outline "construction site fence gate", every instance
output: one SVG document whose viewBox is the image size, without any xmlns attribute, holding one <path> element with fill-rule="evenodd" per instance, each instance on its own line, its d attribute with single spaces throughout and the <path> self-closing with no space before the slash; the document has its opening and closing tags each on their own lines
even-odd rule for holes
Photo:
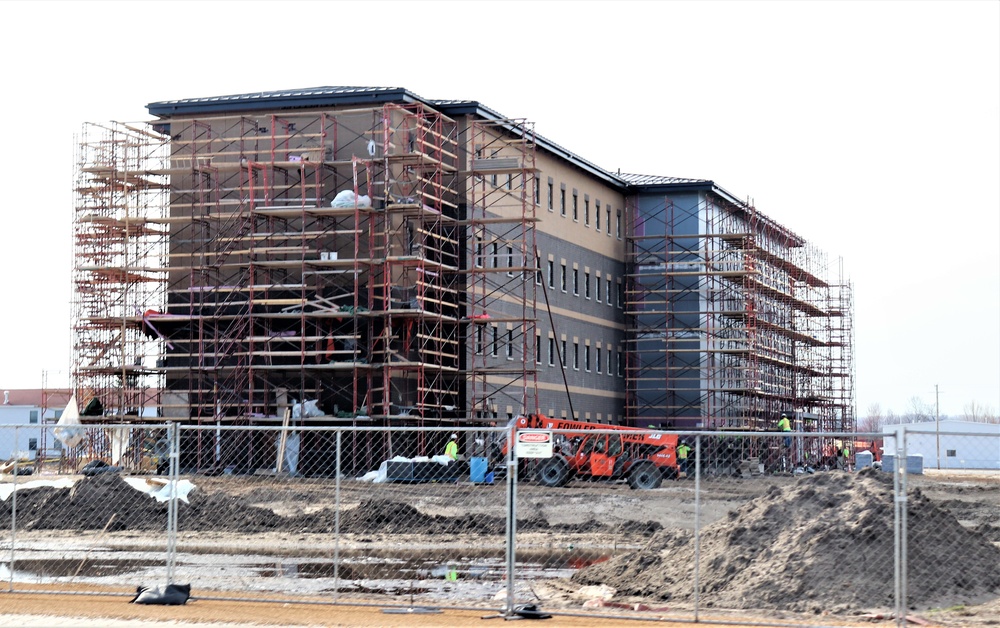
<svg viewBox="0 0 1000 628">
<path fill-rule="evenodd" d="M 1000 429 L 988 423 L 960 433 L 900 426 L 884 433 L 658 432 L 669 445 L 657 454 L 646 441 L 633 447 L 626 430 L 545 431 L 524 440 L 505 428 L 313 427 L 294 417 L 285 426 L 235 426 L 220 420 L 212 424 L 78 425 L 31 424 L 0 426 L 0 575 L 8 592 L 78 592 L 132 596 L 139 585 L 191 584 L 192 597 L 375 605 L 387 612 L 433 612 L 443 608 L 482 609 L 507 617 L 555 614 L 705 621 L 752 616 L 778 624 L 837 614 L 877 613 L 903 624 L 908 613 L 927 613 L 1000 595 L 997 571 L 1000 462 Z M 953 563 L 965 570 L 960 577 L 946 567 Z"/>
</svg>

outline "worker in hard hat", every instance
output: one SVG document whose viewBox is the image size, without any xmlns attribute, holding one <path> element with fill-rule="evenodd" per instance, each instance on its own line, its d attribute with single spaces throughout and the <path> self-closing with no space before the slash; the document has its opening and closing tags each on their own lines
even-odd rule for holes
<svg viewBox="0 0 1000 628">
<path fill-rule="evenodd" d="M 458 456 L 458 449 L 457 440 L 458 436 L 455 432 L 451 436 L 449 441 L 446 446 L 445 451 L 445 455 L 452 460 L 457 460 Z"/>
<path fill-rule="evenodd" d="M 676 449 L 678 465 L 679 465 L 679 471 L 684 474 L 685 478 L 689 476 L 689 455 L 692 448 L 682 439 Z"/>
<path fill-rule="evenodd" d="M 780 431 L 787 433 L 792 431 L 791 424 L 787 413 L 782 413 L 778 425 Z M 786 448 L 791 446 L 791 436 L 786 435 L 784 439 L 784 444 Z"/>
</svg>

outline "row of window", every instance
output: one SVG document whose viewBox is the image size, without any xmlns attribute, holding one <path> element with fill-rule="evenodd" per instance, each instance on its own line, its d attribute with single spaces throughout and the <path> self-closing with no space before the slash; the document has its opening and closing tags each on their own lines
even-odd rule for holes
<svg viewBox="0 0 1000 628">
<path fill-rule="evenodd" d="M 582 273 L 578 267 L 568 268 L 566 262 L 561 262 L 559 273 L 559 287 L 562 292 L 566 293 L 571 291 L 574 296 L 582 296 L 586 299 L 593 299 L 598 303 L 606 302 L 609 307 L 616 304 L 619 309 L 623 309 L 624 297 L 624 287 L 620 281 L 614 284 L 609 274 L 602 279 L 599 272 L 593 275 L 585 268 Z M 487 257 L 492 268 L 500 268 L 500 261 L 505 253 L 506 260 L 507 275 L 513 277 L 517 268 L 521 267 L 517 258 L 521 255 L 510 245 L 505 246 L 505 252 L 501 251 L 499 242 L 489 244 L 488 251 L 483 247 L 482 236 L 476 235 L 475 266 L 481 268 L 485 266 Z M 547 260 L 547 287 L 555 289 L 555 260 Z M 535 280 L 537 285 L 542 284 L 542 274 L 541 255 L 536 254 L 535 264 L 536 272 Z M 617 285 L 617 295 L 613 296 L 613 285 Z"/>
<path fill-rule="evenodd" d="M 561 339 L 558 354 L 555 336 L 550 336 L 547 340 L 547 349 L 545 356 L 548 366 L 555 367 L 559 361 L 559 355 L 564 358 L 563 369 L 569 368 L 613 376 L 624 377 L 624 366 L 622 352 L 598 343 L 594 346 L 576 341 L 572 342 L 572 353 L 568 353 L 568 344 L 566 339 Z M 505 338 L 501 338 L 500 332 L 496 324 L 488 327 L 490 336 L 487 347 L 487 333 L 483 325 L 477 328 L 475 350 L 476 355 L 483 355 L 487 352 L 494 357 L 499 357 L 501 350 L 509 361 L 514 359 L 515 340 L 513 329 L 507 329 Z M 540 331 L 536 336 L 535 353 L 536 364 L 543 364 L 543 343 Z"/>
<path fill-rule="evenodd" d="M 612 236 L 612 218 L 614 218 L 614 235 L 620 240 L 622 236 L 622 209 L 613 210 L 610 203 L 605 204 L 603 208 L 600 199 L 594 199 L 593 223 L 596 231 L 601 232 L 602 228 L 608 236 Z M 578 190 L 574 188 L 569 201 L 570 213 L 574 222 L 581 222 L 581 205 L 583 223 L 587 228 L 592 225 L 591 200 L 589 194 L 583 194 L 582 205 Z M 547 186 L 547 209 L 551 212 L 555 212 L 555 181 L 549 176 Z M 559 190 L 559 213 L 561 217 L 568 217 L 566 184 L 562 183 Z M 541 201 L 540 197 L 541 189 L 540 180 L 536 176 L 535 183 L 535 203 L 539 206 Z"/>
<path fill-rule="evenodd" d="M 606 302 L 608 306 L 613 306 L 615 300 L 619 309 L 623 309 L 624 297 L 624 288 L 620 280 L 617 284 L 617 296 L 612 296 L 613 286 L 611 275 L 605 276 L 603 283 L 599 275 L 595 275 L 592 280 L 591 272 L 585 269 L 581 275 L 580 269 L 575 267 L 568 269 L 566 262 L 561 262 L 559 270 L 559 289 L 566 294 L 570 289 L 574 296 L 581 296 L 581 276 L 582 276 L 582 294 L 585 299 L 591 299 L 593 294 L 594 299 L 597 303 Z M 555 260 L 548 260 L 546 274 L 548 288 L 555 289 Z M 536 256 L 536 284 L 541 285 L 541 261 L 540 256 Z"/>
</svg>

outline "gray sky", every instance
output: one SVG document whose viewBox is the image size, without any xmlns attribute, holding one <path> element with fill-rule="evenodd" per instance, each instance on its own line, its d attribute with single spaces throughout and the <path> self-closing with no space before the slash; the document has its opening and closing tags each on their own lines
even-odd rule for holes
<svg viewBox="0 0 1000 628">
<path fill-rule="evenodd" d="M 874 403 L 905 413 L 913 396 L 933 405 L 935 384 L 940 385 L 941 414 L 959 415 L 971 401 L 1000 409 L 1000 2 L 886 2 L 638 2 L 461 2 L 435 3 L 345 2 L 0 3 L 3 90 L 4 148 L 0 155 L 6 217 L 0 230 L 5 346 L 0 363 L 0 387 L 40 387 L 43 370 L 67 372 L 70 357 L 70 253 L 74 136 L 84 122 L 145 120 L 145 104 L 159 100 L 325 85 L 401 86 L 428 98 L 476 99 L 507 116 L 532 119 L 539 133 L 609 170 L 711 179 L 738 197 L 751 197 L 759 209 L 839 259 L 855 286 L 858 415 Z"/>
</svg>

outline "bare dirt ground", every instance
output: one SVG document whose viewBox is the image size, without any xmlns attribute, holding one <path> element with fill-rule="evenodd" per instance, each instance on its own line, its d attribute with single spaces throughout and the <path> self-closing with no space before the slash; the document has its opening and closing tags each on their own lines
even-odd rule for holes
<svg viewBox="0 0 1000 628">
<path fill-rule="evenodd" d="M 892 503 L 885 476 L 832 472 L 813 476 L 706 479 L 700 497 L 702 610 L 736 622 L 767 609 L 762 616 L 773 621 L 821 625 L 860 625 L 892 610 L 884 585 L 892 586 Z M 575 577 L 533 580 L 530 592 L 544 610 L 566 613 L 620 613 L 651 620 L 661 607 L 684 613 L 691 609 L 690 537 L 695 521 L 694 483 L 669 481 L 656 491 L 630 491 L 626 486 L 574 482 L 560 490 L 525 483 L 518 488 L 518 547 L 533 549 L 576 547 L 614 548 L 612 559 L 576 572 Z M 950 626 L 1000 626 L 1000 499 L 1000 473 L 932 473 L 910 477 L 911 577 L 912 611 L 934 624 Z M 366 484 L 341 480 L 341 549 L 427 548 L 466 550 L 502 542 L 505 518 L 504 485 L 438 484 Z M 333 546 L 335 496 L 332 481 L 250 476 L 192 478 L 198 487 L 179 514 L 180 538 L 185 547 L 245 548 L 249 542 L 258 546 L 302 545 L 320 552 Z M 97 476 L 77 485 L 74 490 L 37 489 L 19 496 L 19 539 L 40 541 L 60 530 L 72 530 L 78 542 L 104 537 L 161 552 L 164 505 L 142 500 L 109 523 L 106 505 L 126 499 L 116 476 Z M 247 614 L 245 621 L 273 625 L 453 625 L 467 621 L 438 615 L 403 617 L 404 623 L 378 612 L 342 619 L 330 606 L 279 605 Z M 139 618 L 171 617 L 175 621 L 242 621 L 248 603 L 201 599 L 170 616 L 140 609 Z M 0 609 L 33 616 L 32 601 L 0 593 Z M 59 603 L 60 613 L 94 607 L 93 598 L 74 596 Z M 138 607 L 111 597 L 110 606 L 132 617 Z M 952 564 L 962 568 L 942 581 L 939 572 Z M 606 600 L 602 608 L 583 608 L 600 597 Z M 38 608 L 44 609 L 53 596 L 41 596 Z M 467 618 L 477 620 L 484 612 L 474 610 Z M 382 601 L 398 605 L 399 596 Z M 281 620 L 269 624 L 272 612 Z"/>
</svg>

